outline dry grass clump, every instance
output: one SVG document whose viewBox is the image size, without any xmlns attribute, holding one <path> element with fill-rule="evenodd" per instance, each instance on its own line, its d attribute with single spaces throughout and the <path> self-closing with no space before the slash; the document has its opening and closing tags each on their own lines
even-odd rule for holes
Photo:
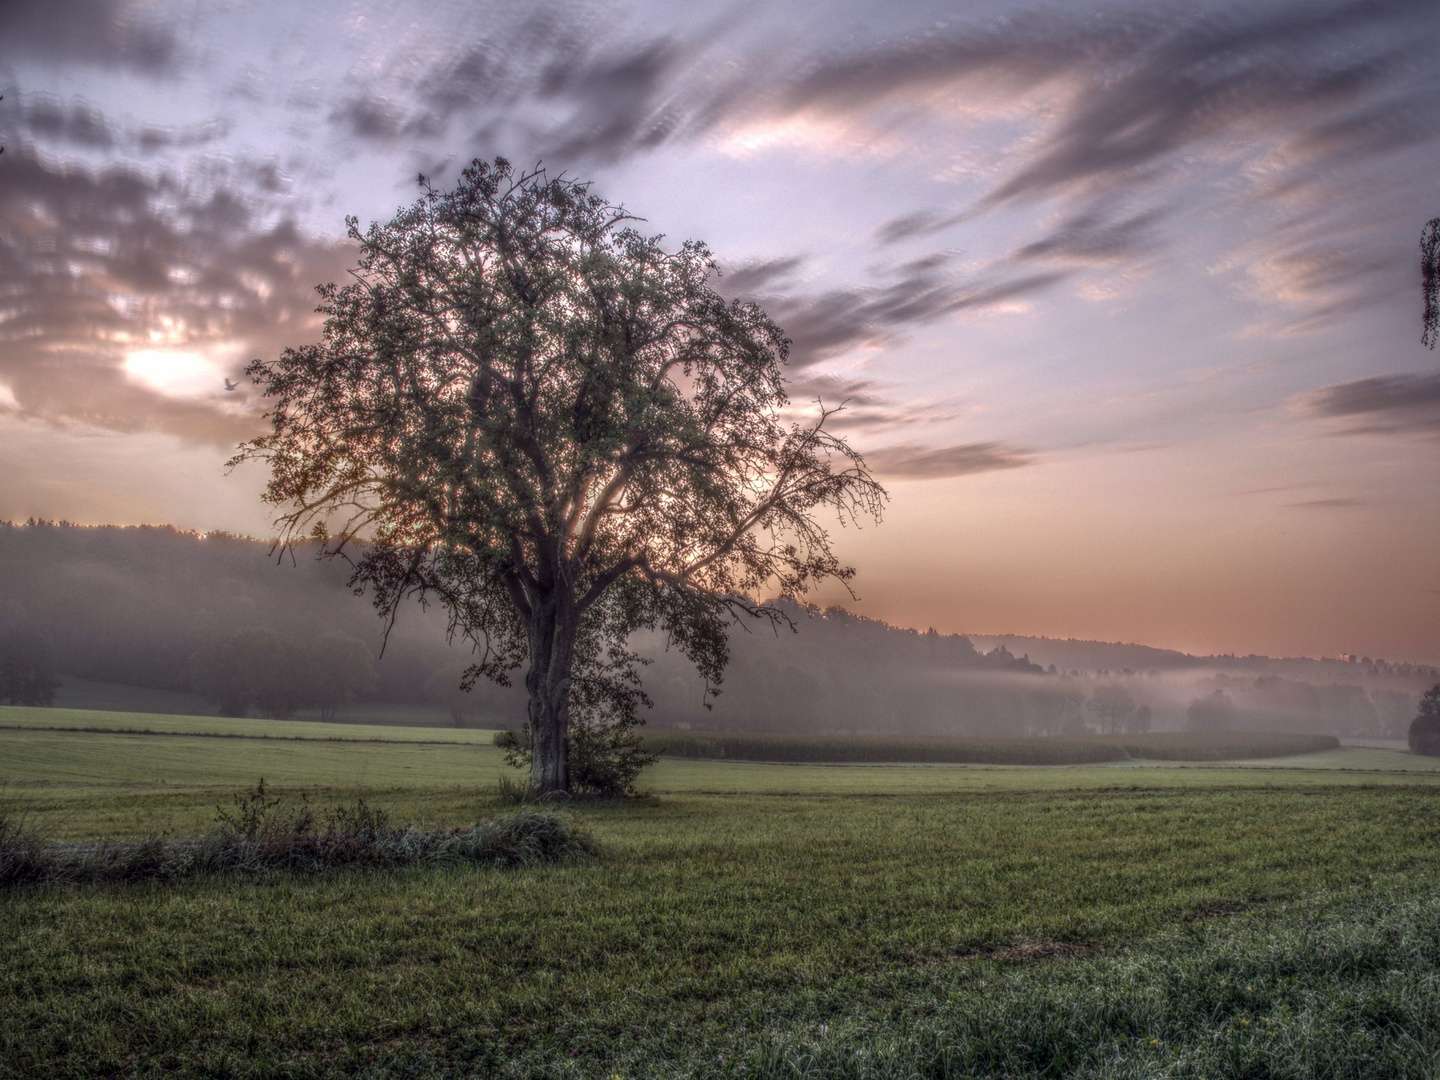
<svg viewBox="0 0 1440 1080">
<path fill-rule="evenodd" d="M 387 812 L 361 801 L 316 815 L 303 795 L 295 805 L 273 796 L 262 780 L 253 791 L 234 796 L 231 809 L 217 808 L 216 826 L 209 835 L 193 840 L 148 839 L 139 842 L 49 844 L 21 818 L 0 814 L 0 888 L 47 884 L 78 884 L 186 879 L 215 874 L 278 872 L 314 874 L 345 868 L 394 869 L 418 866 L 468 865 L 513 868 L 572 861 L 598 854 L 597 844 L 569 816 L 526 809 L 463 829 L 435 830 L 393 825 Z"/>
</svg>

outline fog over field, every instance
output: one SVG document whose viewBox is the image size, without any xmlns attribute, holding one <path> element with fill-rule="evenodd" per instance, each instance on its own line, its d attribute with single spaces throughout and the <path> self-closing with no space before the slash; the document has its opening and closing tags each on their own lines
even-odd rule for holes
<svg viewBox="0 0 1440 1080">
<path fill-rule="evenodd" d="M 899 628 L 833 608 L 825 611 L 784 605 L 794 626 L 740 623 L 731 632 L 731 660 L 719 696 L 710 700 L 690 663 L 658 635 L 639 636 L 632 644 L 647 659 L 642 678 L 654 707 L 642 712 L 652 729 L 798 734 L 916 734 L 1027 735 L 1149 730 L 1236 730 L 1319 733 L 1354 737 L 1403 738 L 1420 693 L 1440 677 L 1436 669 L 1370 659 L 1197 656 L 1140 645 L 1033 638 L 948 635 Z M 252 715 L 315 715 L 315 695 L 288 694 L 279 667 L 325 642 L 341 659 L 313 660 L 313 668 L 362 669 L 328 707 L 336 717 L 517 727 L 525 717 L 524 691 L 482 682 L 466 694 L 458 688 L 471 656 L 466 644 L 447 641 L 444 612 L 403 607 L 388 638 L 370 603 L 348 590 L 343 561 L 319 562 L 305 549 L 276 558 L 267 542 L 215 534 L 204 537 L 167 528 L 90 528 L 60 525 L 0 526 L 0 608 L 8 635 L 43 644 L 63 678 L 57 704 L 212 712 L 226 707 L 204 685 L 206 663 L 218 657 L 234 694 L 229 711 Z"/>
</svg>

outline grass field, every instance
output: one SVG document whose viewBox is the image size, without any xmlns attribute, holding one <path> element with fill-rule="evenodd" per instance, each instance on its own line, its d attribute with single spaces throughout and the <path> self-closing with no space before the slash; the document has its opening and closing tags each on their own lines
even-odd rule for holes
<svg viewBox="0 0 1440 1080">
<path fill-rule="evenodd" d="M 1350 748 L 1251 765 L 1123 763 L 1077 767 L 800 765 L 664 760 L 647 779 L 653 798 L 575 807 L 604 850 L 597 862 L 520 871 L 433 869 L 305 877 L 277 874 L 99 888 L 32 888 L 0 895 L 0 1076 L 659 1076 L 1158 1076 L 1432 1076 L 1440 1054 L 1440 822 L 1434 812 L 1440 777 L 1424 760 L 1381 749 Z M 259 776 L 323 804 L 363 795 L 404 819 L 453 826 L 501 813 L 493 792 L 503 764 L 484 732 L 347 727 L 340 742 L 329 725 L 0 709 L 0 770 L 5 802 L 55 839 L 194 834 L 212 821 L 215 805 Z"/>
</svg>

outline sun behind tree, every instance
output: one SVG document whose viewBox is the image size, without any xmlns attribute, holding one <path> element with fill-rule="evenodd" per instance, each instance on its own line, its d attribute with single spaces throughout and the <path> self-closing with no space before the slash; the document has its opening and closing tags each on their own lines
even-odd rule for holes
<svg viewBox="0 0 1440 1080">
<path fill-rule="evenodd" d="M 244 445 L 235 460 L 262 459 L 271 467 L 265 500 L 285 509 L 279 523 L 285 541 L 318 538 L 326 554 L 353 553 L 353 585 L 366 587 L 388 619 L 407 597 L 443 603 L 453 632 L 474 642 L 479 657 L 466 676 L 502 681 L 525 661 L 533 790 L 538 794 L 569 791 L 569 732 L 578 726 L 615 735 L 635 754 L 636 708 L 646 702 L 628 639 L 639 628 L 660 629 L 693 662 L 714 693 L 728 658 L 727 626 L 742 614 L 782 619 L 760 596 L 797 598 L 823 579 L 851 580 L 814 513 L 827 506 L 844 521 L 879 516 L 886 495 L 854 450 L 825 430 L 826 410 L 811 425 L 786 424 L 782 369 L 790 342 L 757 305 L 724 300 L 709 284 L 717 267 L 705 245 L 691 241 L 672 254 L 625 223 L 636 220 L 577 182 L 536 170 L 520 174 L 500 159 L 470 165 L 453 191 L 438 191 L 421 178 L 424 196 L 385 226 L 346 221 L 360 254 L 353 284 L 321 286 L 324 340 L 247 369 L 270 403 L 273 432 Z"/>
</svg>

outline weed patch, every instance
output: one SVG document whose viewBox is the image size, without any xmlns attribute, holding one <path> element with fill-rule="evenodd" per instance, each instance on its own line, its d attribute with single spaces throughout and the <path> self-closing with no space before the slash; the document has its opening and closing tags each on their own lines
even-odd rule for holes
<svg viewBox="0 0 1440 1080">
<path fill-rule="evenodd" d="M 387 812 L 361 801 L 316 815 L 303 795 L 295 805 L 271 794 L 262 780 L 254 790 L 234 796 L 231 808 L 217 807 L 217 825 L 210 835 L 193 841 L 152 838 L 136 842 L 48 844 L 21 819 L 0 816 L 0 889 L 39 885 L 184 879 L 216 874 L 275 872 L 314 874 L 345 868 L 396 869 L 420 866 L 485 865 L 499 867 L 526 867 L 573 861 L 599 853 L 595 842 L 571 817 L 525 809 L 462 829 L 432 830 L 393 825 Z"/>
</svg>

